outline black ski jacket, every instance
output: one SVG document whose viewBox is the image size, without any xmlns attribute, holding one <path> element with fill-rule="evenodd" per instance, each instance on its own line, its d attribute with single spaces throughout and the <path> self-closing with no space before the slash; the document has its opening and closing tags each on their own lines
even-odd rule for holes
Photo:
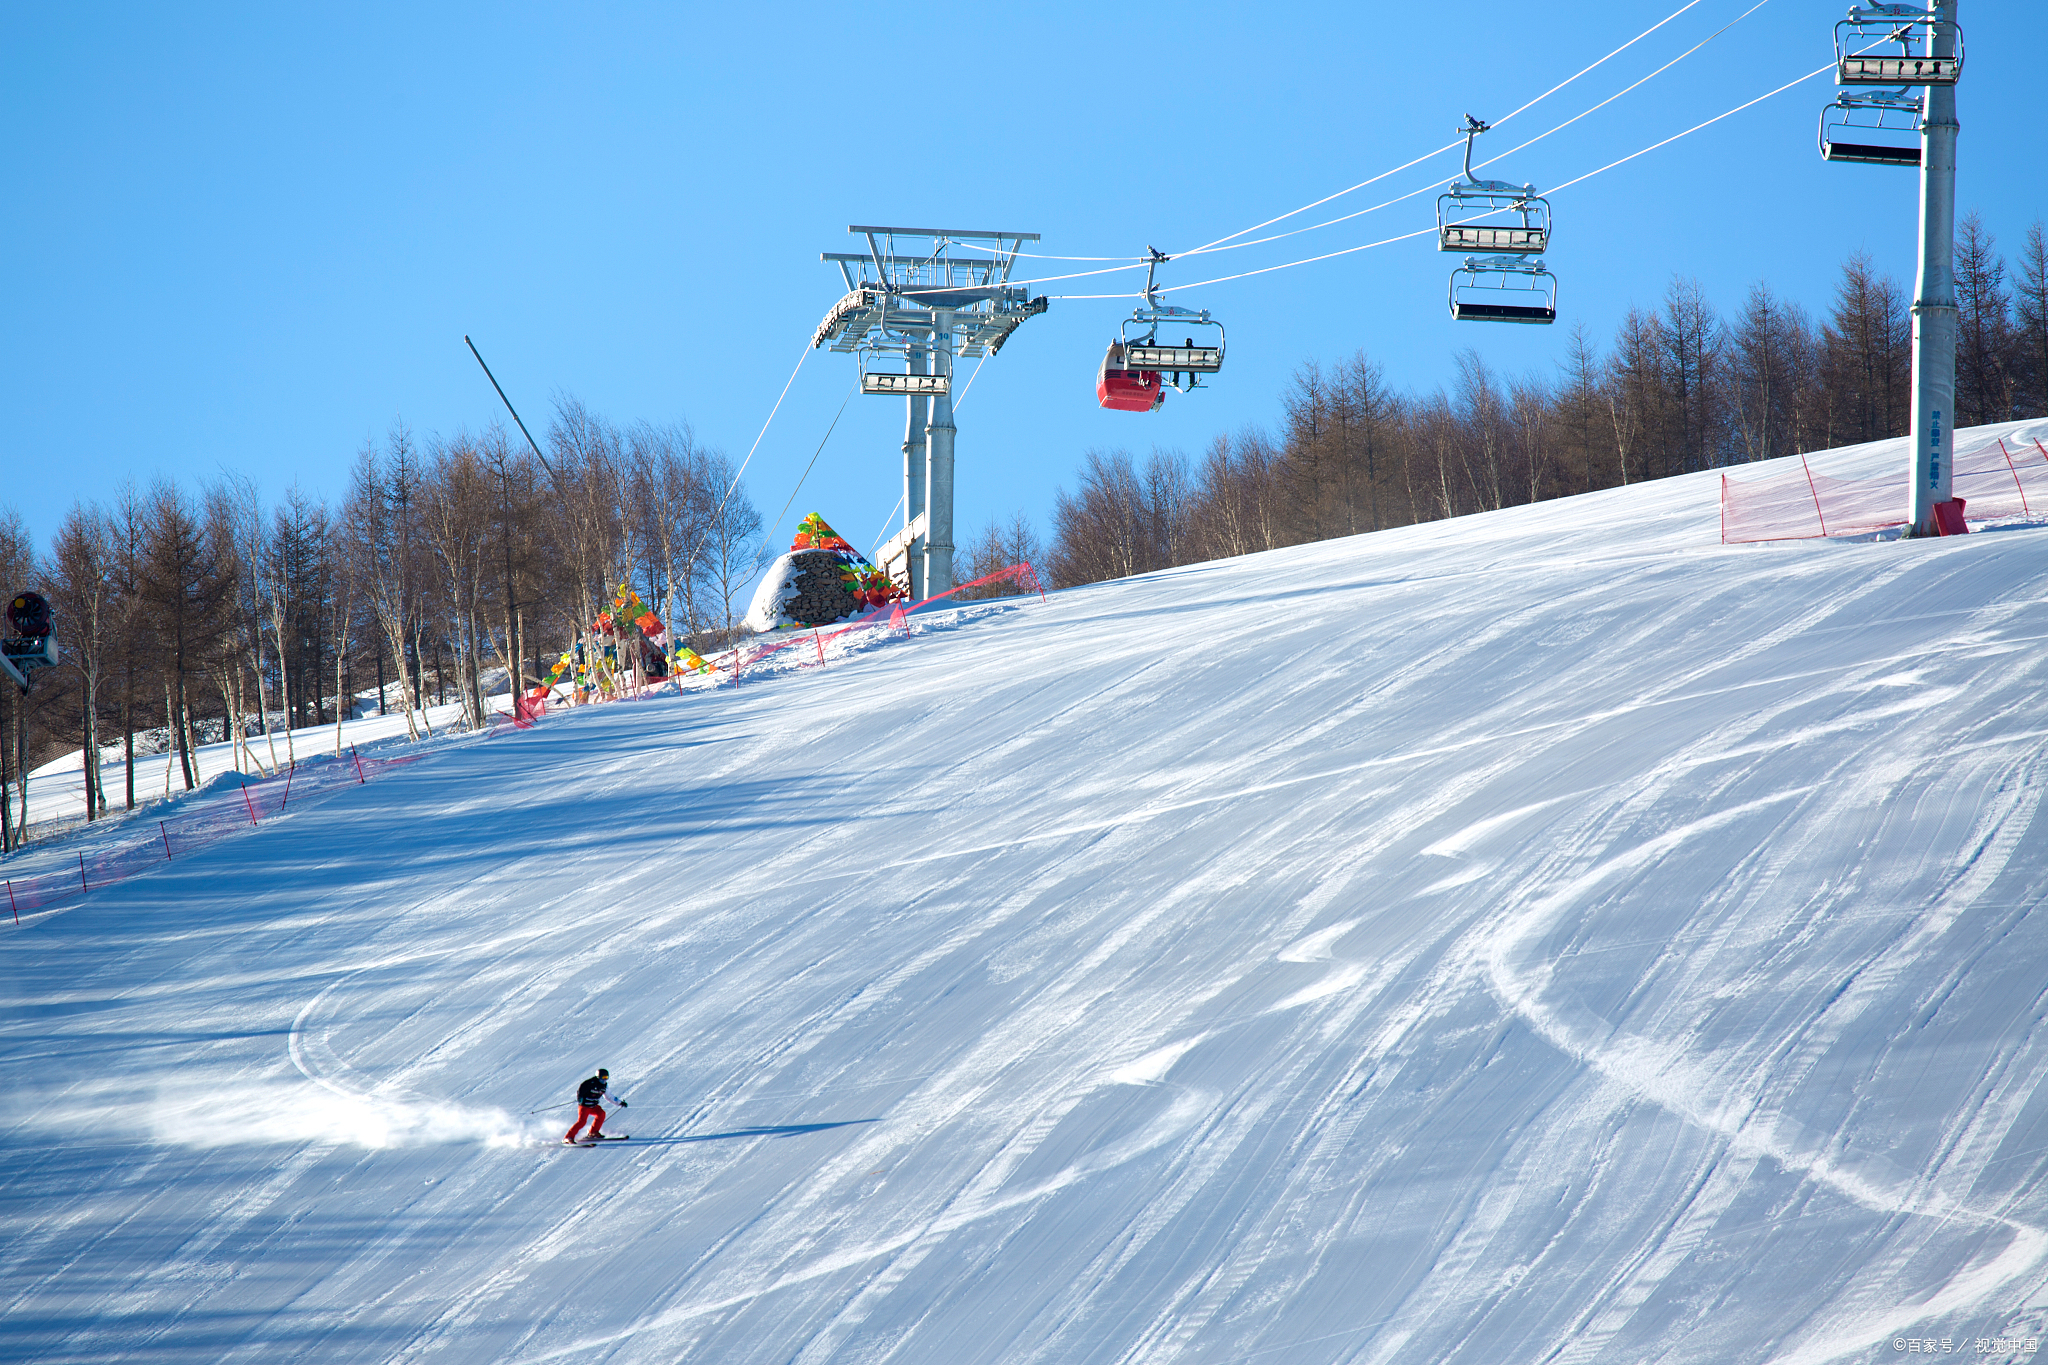
<svg viewBox="0 0 2048 1365">
<path fill-rule="evenodd" d="M 602 1078 L 593 1076 L 582 1081 L 577 1090 L 577 1103 L 582 1106 L 599 1106 L 608 1089 L 608 1082 Z"/>
</svg>

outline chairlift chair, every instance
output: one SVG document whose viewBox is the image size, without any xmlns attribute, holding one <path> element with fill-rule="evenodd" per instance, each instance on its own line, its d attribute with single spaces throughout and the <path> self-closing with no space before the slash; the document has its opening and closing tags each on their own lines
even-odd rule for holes
<svg viewBox="0 0 2048 1365">
<path fill-rule="evenodd" d="M 1850 9 L 1848 18 L 1838 22 L 1834 31 L 1838 85 L 1932 86 L 1956 84 L 1963 66 L 1963 37 L 1959 26 L 1955 26 L 1955 52 L 1952 57 L 1912 52 L 1914 39 L 1930 37 L 1940 20 L 1935 12 L 1904 4 L 1880 3 Z M 1897 52 L 1881 51 L 1895 43 Z"/>
<path fill-rule="evenodd" d="M 1097 396 L 1102 407 L 1122 411 L 1150 411 L 1158 409 L 1168 386 L 1186 393 L 1200 386 L 1200 375 L 1220 373 L 1226 348 L 1226 329 L 1206 310 L 1194 310 L 1157 303 L 1156 265 L 1171 258 L 1150 247 L 1144 303 L 1121 323 L 1118 337 L 1110 343 L 1098 373 Z M 1200 344 L 1186 329 L 1214 329 L 1214 345 Z M 1171 335 L 1176 329 L 1183 332 L 1182 344 L 1172 344 Z"/>
<path fill-rule="evenodd" d="M 1468 255 L 1449 277 L 1448 300 L 1453 320 L 1546 324 L 1556 321 L 1556 282 L 1541 258 L 1549 243 L 1551 222 L 1549 206 L 1531 186 L 1479 179 L 1471 168 L 1475 138 L 1491 126 L 1468 114 L 1462 130 L 1467 136 L 1462 180 L 1452 182 L 1437 204 L 1439 250 L 1489 250 L 1488 256 Z M 1519 215 L 1520 223 L 1489 224 L 1478 220 L 1502 214 Z"/>
<path fill-rule="evenodd" d="M 1490 126 L 1469 115 L 1463 130 L 1467 136 L 1462 180 L 1454 181 L 1436 201 L 1440 251 L 1541 254 L 1547 249 L 1551 224 L 1550 205 L 1529 185 L 1516 186 L 1503 181 L 1479 179 L 1471 166 L 1474 138 Z M 1511 214 L 1520 221 L 1487 221 Z"/>
<path fill-rule="evenodd" d="M 1922 150 L 1919 138 L 1922 97 L 1902 90 L 1892 93 L 1844 93 L 1821 111 L 1818 133 L 1819 150 L 1824 160 L 1917 168 L 1921 164 Z"/>
<path fill-rule="evenodd" d="M 870 395 L 924 397 L 944 395 L 950 392 L 950 376 L 943 374 L 916 374 L 905 370 L 877 369 L 875 363 L 885 349 L 893 353 L 907 352 L 908 344 L 891 345 L 883 344 L 862 346 L 857 353 L 861 393 Z"/>
<path fill-rule="evenodd" d="M 1550 324 L 1556 321 L 1556 278 L 1544 268 L 1543 260 L 1516 255 L 1498 255 L 1487 257 L 1469 257 L 1450 275 L 1449 309 L 1454 320 L 1536 324 Z"/>
</svg>

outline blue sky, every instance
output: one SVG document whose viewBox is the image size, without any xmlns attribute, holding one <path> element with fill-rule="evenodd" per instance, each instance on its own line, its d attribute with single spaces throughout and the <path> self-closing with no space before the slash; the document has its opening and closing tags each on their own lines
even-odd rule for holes
<svg viewBox="0 0 2048 1365">
<path fill-rule="evenodd" d="M 743 457 L 841 283 L 819 251 L 847 249 L 849 222 L 1036 230 L 1047 254 L 1115 255 L 1181 250 L 1270 218 L 1448 142 L 1465 112 L 1497 118 L 1664 17 L 1681 1 L 1563 7 L 1160 6 L 786 6 L 767 19 L 744 7 L 462 5 L 170 10 L 15 6 L 4 19 L 11 293 L 0 371 L 6 406 L 1 494 L 44 540 L 71 503 L 164 474 L 195 482 L 227 469 L 337 499 L 354 451 L 401 419 L 419 433 L 487 425 L 502 411 L 461 340 L 470 333 L 537 431 L 558 392 L 619 420 L 689 421 L 704 441 Z M 1828 74 L 1557 196 L 1551 267 L 1560 278 L 1559 327 L 1454 325 L 1442 305 L 1448 263 L 1428 237 L 1173 296 L 1227 321 L 1230 360 L 1213 388 L 1142 416 L 1097 409 L 1092 372 L 1127 302 L 1060 297 L 984 369 L 960 411 L 958 520 L 963 531 L 1021 509 L 1043 525 L 1054 494 L 1089 448 L 1203 448 L 1216 431 L 1272 422 L 1295 367 L 1366 350 L 1406 390 L 1446 384 L 1464 346 L 1503 373 L 1554 372 L 1572 319 L 1605 341 L 1630 304 L 1656 304 L 1675 272 L 1696 276 L 1726 313 L 1758 277 L 1817 312 L 1825 309 L 1844 255 L 1859 248 L 1911 285 L 1915 175 L 1820 162 L 1814 118 L 1834 94 Z M 1680 131 L 1826 63 L 1839 6 L 1771 0 L 1659 78 L 1490 172 L 1546 188 Z M 1978 1 L 1966 10 L 1959 203 L 1979 209 L 2008 253 L 2048 208 L 2033 68 L 2048 47 L 2048 12 Z M 880 532 L 900 489 L 901 400 L 855 397 L 777 534 L 812 509 L 864 544 Z M 855 380 L 851 357 L 810 352 L 747 474 L 754 502 L 774 518 Z M 1481 142 L 1497 153 L 1594 105 L 1741 14 L 1753 0 L 1706 0 Z M 1426 194 L 1343 225 L 1165 267 L 1169 284 L 1277 264 L 1428 226 Z M 1452 176 L 1449 154 L 1283 225 L 1315 222 Z M 1136 276 L 1046 284 L 1056 296 L 1135 288 Z"/>
</svg>

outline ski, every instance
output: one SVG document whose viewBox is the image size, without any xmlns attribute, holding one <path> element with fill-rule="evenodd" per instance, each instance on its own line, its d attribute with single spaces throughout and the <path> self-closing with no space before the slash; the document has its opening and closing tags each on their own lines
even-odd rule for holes
<svg viewBox="0 0 2048 1365">
<path fill-rule="evenodd" d="M 565 1138 L 560 1145 L 583 1147 L 595 1146 L 602 1142 L 621 1141 L 630 1140 L 630 1135 L 620 1134 L 602 1134 L 595 1138 L 588 1138 L 571 1141 Z"/>
</svg>

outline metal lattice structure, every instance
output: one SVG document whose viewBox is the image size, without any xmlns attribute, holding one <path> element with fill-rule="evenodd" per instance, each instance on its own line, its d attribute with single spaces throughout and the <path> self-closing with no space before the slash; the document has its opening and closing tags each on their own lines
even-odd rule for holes
<svg viewBox="0 0 2048 1365">
<path fill-rule="evenodd" d="M 1035 233 L 851 225 L 847 231 L 867 238 L 867 253 L 821 253 L 821 259 L 838 265 L 848 290 L 815 331 L 812 345 L 846 353 L 865 350 L 902 351 L 909 346 L 928 345 L 944 316 L 956 338 L 956 356 L 971 359 L 996 353 L 1022 322 L 1046 310 L 1049 300 L 1007 282 L 1022 244 L 1040 240 Z M 931 242 L 929 251 L 899 252 L 898 238 Z"/>
<path fill-rule="evenodd" d="M 901 561 L 883 565 L 915 599 L 953 588 L 953 481 L 956 432 L 951 380 L 957 360 L 994 356 L 1023 322 L 1047 310 L 1050 301 L 1008 281 L 1023 243 L 1039 241 L 1038 233 L 851 225 L 847 231 L 866 238 L 867 252 L 821 253 L 821 258 L 838 266 L 847 290 L 815 330 L 812 345 L 860 356 L 862 392 L 906 398 L 904 532 L 894 544 Z M 902 356 L 903 369 L 883 368 L 876 362 Z"/>
</svg>

